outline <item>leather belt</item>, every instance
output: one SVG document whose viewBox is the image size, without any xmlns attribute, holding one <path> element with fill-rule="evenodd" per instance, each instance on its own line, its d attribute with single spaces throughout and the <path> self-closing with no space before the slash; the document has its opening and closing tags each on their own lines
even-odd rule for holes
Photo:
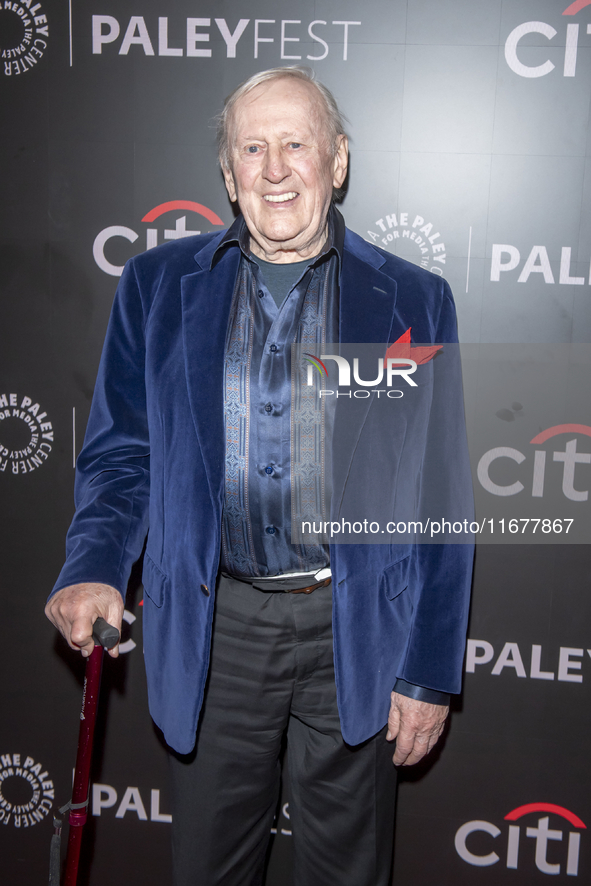
<svg viewBox="0 0 591 886">
<path fill-rule="evenodd" d="M 333 578 L 329 577 L 322 581 L 303 588 L 299 588 L 282 591 L 285 593 L 291 593 L 295 594 L 298 593 L 309 594 L 318 589 L 326 586 L 331 583 L 332 579 Z"/>
<path fill-rule="evenodd" d="M 221 573 L 227 577 L 250 585 L 257 590 L 267 593 L 297 593 L 310 594 L 316 590 L 328 586 L 332 580 L 329 568 L 324 568 L 313 573 L 306 575 L 289 574 L 276 576 L 247 578 L 242 576 L 236 576 L 226 573 Z M 304 586 L 298 585 L 298 579 L 309 582 Z M 322 578 L 318 581 L 314 581 L 317 576 Z"/>
</svg>

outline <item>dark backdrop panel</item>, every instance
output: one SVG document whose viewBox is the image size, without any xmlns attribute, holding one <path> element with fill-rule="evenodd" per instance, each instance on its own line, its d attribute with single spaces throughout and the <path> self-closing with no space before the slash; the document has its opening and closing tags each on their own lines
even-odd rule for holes
<svg viewBox="0 0 591 886">
<path fill-rule="evenodd" d="M 343 209 L 348 225 L 367 239 L 447 277 L 455 293 L 463 342 L 589 342 L 591 331 L 590 263 L 591 255 L 589 112 L 591 61 L 591 3 L 548 0 L 321 0 L 296 4 L 272 0 L 75 2 L 23 0 L 0 8 L 0 189 L 3 211 L 0 217 L 0 494 L 3 624 L 0 747 L 0 833 L 3 883 L 31 886 L 46 878 L 52 812 L 70 795 L 83 667 L 43 618 L 43 604 L 62 563 L 65 533 L 73 510 L 73 459 L 81 447 L 102 343 L 119 270 L 127 258 L 170 237 L 226 226 L 234 218 L 215 159 L 214 118 L 232 87 L 257 70 L 298 62 L 311 65 L 335 94 L 351 123 L 351 173 Z M 442 745 L 425 764 L 401 776 L 394 881 L 397 886 L 566 882 L 588 882 L 591 870 L 587 773 L 591 673 L 588 546 L 543 545 L 479 548 L 464 690 Z M 169 875 L 169 803 L 164 746 L 149 718 L 141 651 L 141 587 L 136 576 L 128 595 L 123 656 L 106 663 L 90 822 L 85 839 L 81 882 L 162 884 Z M 289 886 L 291 842 L 288 793 L 284 791 L 278 812 L 267 886 Z M 574 405 L 568 421 L 590 428 L 589 402 Z M 591 464 L 577 464 L 577 489 L 591 489 Z M 501 421 L 487 448 L 508 445 Z M 591 440 L 580 430 L 576 452 L 589 455 Z"/>
</svg>

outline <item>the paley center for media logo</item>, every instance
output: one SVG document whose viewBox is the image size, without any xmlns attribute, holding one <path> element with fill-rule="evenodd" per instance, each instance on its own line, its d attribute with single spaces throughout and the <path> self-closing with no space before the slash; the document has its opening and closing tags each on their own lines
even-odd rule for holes
<svg viewBox="0 0 591 886">
<path fill-rule="evenodd" d="M 54 429 L 47 413 L 33 397 L 14 393 L 0 393 L 0 473 L 25 474 L 32 472 L 43 465 L 52 451 L 54 442 Z"/>
<path fill-rule="evenodd" d="M 30 756 L 17 753 L 2 753 L 0 757 L 0 825 L 24 828 L 32 827 L 42 821 L 52 809 L 55 798 L 54 784 L 43 765 Z"/>
<path fill-rule="evenodd" d="M 396 254 L 403 254 L 405 258 L 438 275 L 443 276 L 443 267 L 446 262 L 446 248 L 440 232 L 433 222 L 419 214 L 406 211 L 396 212 L 392 211 L 375 220 L 367 232 L 365 239 L 380 247 Z"/>
<path fill-rule="evenodd" d="M 47 50 L 49 37 L 48 19 L 41 3 L 36 0 L 19 0 L 15 2 L 4 0 L 0 4 L 0 56 L 2 60 L 1 73 L 7 77 L 15 77 L 35 69 Z"/>
</svg>

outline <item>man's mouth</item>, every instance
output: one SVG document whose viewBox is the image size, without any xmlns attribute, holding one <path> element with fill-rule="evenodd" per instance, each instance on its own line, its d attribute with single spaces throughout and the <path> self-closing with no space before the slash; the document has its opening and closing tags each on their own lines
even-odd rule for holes
<svg viewBox="0 0 591 886">
<path fill-rule="evenodd" d="M 263 195 L 263 199 L 268 202 L 275 203 L 282 203 L 294 199 L 298 196 L 298 192 L 287 192 L 287 193 L 276 195 L 268 194 L 270 195 Z"/>
</svg>

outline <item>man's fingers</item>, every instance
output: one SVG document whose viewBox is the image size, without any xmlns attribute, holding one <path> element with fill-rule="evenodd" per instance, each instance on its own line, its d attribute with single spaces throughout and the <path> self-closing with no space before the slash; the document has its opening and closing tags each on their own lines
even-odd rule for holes
<svg viewBox="0 0 591 886">
<path fill-rule="evenodd" d="M 83 657 L 87 658 L 86 657 L 90 656 L 94 649 L 94 641 L 92 637 L 87 637 L 83 642 L 77 642 L 73 640 L 69 643 L 70 647 L 77 651 L 80 651 Z"/>
<path fill-rule="evenodd" d="M 431 742 L 431 736 L 411 732 L 399 734 L 396 744 L 396 749 L 393 758 L 394 765 L 414 765 L 427 754 L 435 743 L 438 736 Z"/>
<path fill-rule="evenodd" d="M 91 654 L 94 647 L 94 643 L 92 635 L 93 627 L 93 622 L 90 616 L 82 616 L 74 621 L 71 626 L 70 638 L 72 647 L 79 648 L 85 657 Z"/>
<path fill-rule="evenodd" d="M 80 649 L 88 644 L 92 644 L 92 622 L 90 618 L 69 618 L 68 609 L 59 604 L 63 601 L 52 601 L 47 604 L 45 611 L 46 615 L 59 631 L 72 649 Z M 93 651 L 91 647 L 87 654 Z"/>
<path fill-rule="evenodd" d="M 430 749 L 429 737 L 417 734 L 415 737 L 412 749 L 409 755 L 407 756 L 402 765 L 410 766 L 415 764 L 425 756 Z"/>
<path fill-rule="evenodd" d="M 411 732 L 400 731 L 397 737 L 396 742 L 395 752 L 393 756 L 393 761 L 395 765 L 403 765 L 412 754 L 415 742 L 415 735 Z"/>
<path fill-rule="evenodd" d="M 119 592 L 113 587 L 96 583 L 90 583 L 70 586 L 59 591 L 48 601 L 45 610 L 47 616 L 63 635 L 70 647 L 81 652 L 83 657 L 88 657 L 94 649 L 93 626 L 97 618 L 101 617 L 120 631 L 124 607 L 123 600 Z M 112 657 L 117 657 L 119 653 L 119 645 L 109 651 Z"/>
<path fill-rule="evenodd" d="M 390 741 L 397 737 L 400 727 L 400 713 L 397 708 L 392 707 L 389 714 L 388 721 L 388 728 L 385 740 Z"/>
<path fill-rule="evenodd" d="M 439 739 L 443 731 L 443 724 L 436 726 L 431 732 L 417 732 L 405 734 L 401 733 L 397 741 L 396 750 L 393 759 L 395 765 L 413 765 L 418 762 L 431 751 Z"/>
<path fill-rule="evenodd" d="M 448 711 L 447 707 L 419 701 L 393 692 L 388 722 L 387 741 L 396 738 L 396 747 L 393 759 L 394 765 L 413 765 L 421 759 L 434 747 L 442 732 Z"/>
<path fill-rule="evenodd" d="M 121 611 L 110 606 L 108 616 L 106 620 L 109 624 L 117 628 L 120 635 L 121 633 L 123 607 L 121 607 Z M 115 646 L 108 650 L 108 654 L 113 658 L 119 657 L 119 641 Z"/>
</svg>

